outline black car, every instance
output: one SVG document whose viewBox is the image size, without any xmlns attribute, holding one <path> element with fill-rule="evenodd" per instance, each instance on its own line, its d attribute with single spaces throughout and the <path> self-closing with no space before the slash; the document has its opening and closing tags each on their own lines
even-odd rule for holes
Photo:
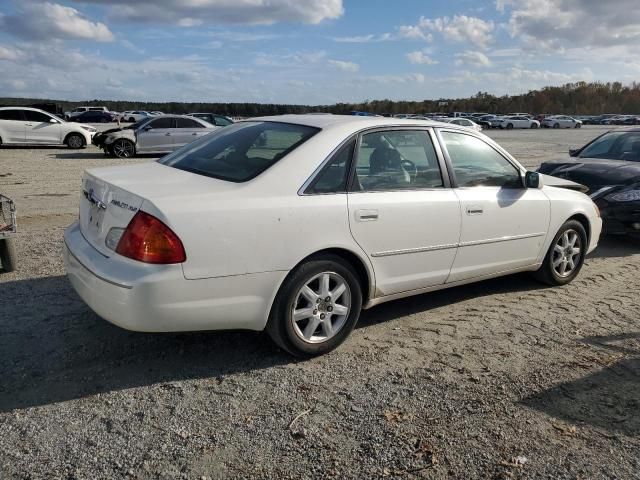
<svg viewBox="0 0 640 480">
<path fill-rule="evenodd" d="M 72 118 L 70 121 L 82 123 L 107 123 L 115 121 L 115 116 L 110 113 L 102 111 L 87 111 L 83 113 Z"/>
<path fill-rule="evenodd" d="M 581 148 L 570 150 L 570 159 L 544 162 L 537 171 L 541 173 L 567 179 L 585 185 L 590 190 L 586 191 L 600 209 L 603 222 L 603 234 L 627 234 L 640 235 L 640 129 L 609 131 Z"/>
</svg>

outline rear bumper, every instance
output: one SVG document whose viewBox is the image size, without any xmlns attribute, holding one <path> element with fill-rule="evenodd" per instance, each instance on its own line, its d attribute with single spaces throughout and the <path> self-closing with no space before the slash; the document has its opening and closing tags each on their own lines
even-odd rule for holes
<svg viewBox="0 0 640 480">
<path fill-rule="evenodd" d="M 275 292 L 288 272 L 273 272 L 196 280 L 185 280 L 181 265 L 148 265 L 117 256 L 105 257 L 87 242 L 76 223 L 70 226 L 64 233 L 64 259 L 68 277 L 73 287 L 86 304 L 103 319 L 128 330 L 148 332 L 169 332 L 203 330 L 234 329 L 264 330 Z"/>
</svg>

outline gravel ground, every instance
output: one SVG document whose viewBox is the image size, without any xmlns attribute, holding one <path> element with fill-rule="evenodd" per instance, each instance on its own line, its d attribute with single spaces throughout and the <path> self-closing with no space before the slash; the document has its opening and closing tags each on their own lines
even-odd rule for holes
<svg viewBox="0 0 640 480">
<path fill-rule="evenodd" d="M 97 317 L 76 296 L 65 277 L 61 257 L 62 230 L 76 218 L 81 172 L 88 167 L 119 163 L 91 147 L 85 150 L 9 148 L 0 149 L 0 191 L 16 200 L 19 207 L 18 272 L 0 275 L 0 478 L 223 478 L 354 478 L 640 479 L 640 247 L 623 239 L 603 239 L 576 281 L 563 288 L 545 288 L 523 274 L 397 301 L 366 311 L 347 344 L 325 357 L 298 363 L 273 347 L 263 334 L 240 332 L 176 334 L 141 334 L 120 330 Z M 547 158 L 563 157 L 570 146 L 579 146 L 602 131 L 598 126 L 575 130 L 493 131 L 487 133 L 531 168 Z"/>
</svg>

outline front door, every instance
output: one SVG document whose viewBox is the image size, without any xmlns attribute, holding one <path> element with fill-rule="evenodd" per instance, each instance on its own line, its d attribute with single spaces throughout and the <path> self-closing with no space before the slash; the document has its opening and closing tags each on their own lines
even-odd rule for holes
<svg viewBox="0 0 640 480">
<path fill-rule="evenodd" d="M 382 130 L 362 135 L 356 155 L 356 171 L 348 197 L 349 221 L 353 237 L 366 253 L 374 267 L 376 282 L 376 297 L 443 284 L 448 276 L 455 257 L 460 230 L 460 207 L 458 199 L 447 180 L 443 179 L 441 165 L 435 151 L 430 132 L 426 130 Z"/>
<path fill-rule="evenodd" d="M 137 152 L 169 152 L 173 150 L 173 139 L 175 120 L 173 117 L 161 117 L 151 121 L 146 124 L 136 132 L 137 137 L 136 148 Z"/>
<path fill-rule="evenodd" d="M 27 143 L 54 144 L 61 144 L 63 140 L 61 137 L 61 123 L 52 117 L 42 112 L 30 110 L 24 110 L 25 117 L 26 121 L 25 126 L 26 126 L 25 133 Z"/>
<path fill-rule="evenodd" d="M 478 137 L 460 132 L 440 131 L 440 137 L 453 169 L 457 185 L 455 191 L 460 201 L 462 225 L 458 252 L 447 282 L 453 282 L 495 273 L 507 271 L 535 264 L 540 254 L 549 227 L 550 215 L 550 202 L 541 189 L 525 189 L 519 169 L 493 147 Z"/>
<path fill-rule="evenodd" d="M 0 136 L 3 143 L 25 143 L 26 122 L 21 109 L 6 109 L 4 110 L 0 110 L 0 130 L 1 128 Z"/>
</svg>

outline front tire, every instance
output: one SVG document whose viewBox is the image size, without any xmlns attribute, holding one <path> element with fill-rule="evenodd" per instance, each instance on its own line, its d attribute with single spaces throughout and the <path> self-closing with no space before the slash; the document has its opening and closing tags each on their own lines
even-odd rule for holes
<svg viewBox="0 0 640 480">
<path fill-rule="evenodd" d="M 14 244 L 12 239 L 6 239 L 0 240 L 0 264 L 4 272 L 13 272 L 16 268 L 17 257 Z"/>
<path fill-rule="evenodd" d="M 585 230 L 582 224 L 576 220 L 569 220 L 563 224 L 554 238 L 548 250 L 542 265 L 534 274 L 537 279 L 542 282 L 554 286 L 565 285 L 569 283 L 577 276 L 583 265 L 588 245 L 588 238 Z"/>
<path fill-rule="evenodd" d="M 559 123 L 555 123 L 553 126 L 554 129 L 559 129 L 560 127 Z"/>
<path fill-rule="evenodd" d="M 582 124 L 578 123 L 575 125 L 576 130 L 577 129 L 581 128 Z"/>
<path fill-rule="evenodd" d="M 357 275 L 351 266 L 339 257 L 330 255 L 310 259 L 292 271 L 283 283 L 277 295 L 271 310 L 266 330 L 273 341 L 284 350 L 297 357 L 307 358 L 327 353 L 339 346 L 350 334 L 358 320 L 362 305 L 362 288 Z"/>
<path fill-rule="evenodd" d="M 515 126 L 511 123 L 507 124 L 506 128 L 509 130 L 513 129 L 514 127 Z"/>
<path fill-rule="evenodd" d="M 85 139 L 82 135 L 75 133 L 71 133 L 73 134 L 68 135 L 65 141 L 68 148 L 75 149 L 80 149 L 85 147 L 86 143 Z"/>
<path fill-rule="evenodd" d="M 135 119 L 134 117 L 130 117 L 128 120 L 128 122 L 133 123 L 135 123 Z"/>
<path fill-rule="evenodd" d="M 530 127 L 532 129 L 537 129 L 538 127 L 538 125 L 534 123 L 532 123 Z"/>
<path fill-rule="evenodd" d="M 129 140 L 125 139 L 118 139 L 113 142 L 110 148 L 112 155 L 118 158 L 132 158 L 135 154 L 135 147 L 134 143 Z"/>
</svg>

